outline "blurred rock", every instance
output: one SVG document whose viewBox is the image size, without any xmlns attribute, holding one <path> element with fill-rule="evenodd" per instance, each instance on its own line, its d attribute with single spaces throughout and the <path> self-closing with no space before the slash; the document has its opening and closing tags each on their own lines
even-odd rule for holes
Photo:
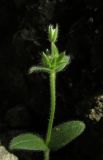
<svg viewBox="0 0 103 160">
<path fill-rule="evenodd" d="M 90 109 L 89 118 L 92 120 L 94 120 L 98 122 L 102 119 L 100 118 L 103 118 L 103 95 L 99 95 L 94 97 L 95 103 L 94 107 Z"/>
<path fill-rule="evenodd" d="M 0 147 L 0 160 L 18 160 L 18 158 L 14 155 L 8 152 L 5 147 L 1 146 Z"/>
</svg>

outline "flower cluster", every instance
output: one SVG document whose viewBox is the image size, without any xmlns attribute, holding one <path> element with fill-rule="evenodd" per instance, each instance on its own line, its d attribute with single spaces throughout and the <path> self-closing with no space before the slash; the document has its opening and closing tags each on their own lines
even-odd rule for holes
<svg viewBox="0 0 103 160">
<path fill-rule="evenodd" d="M 42 58 L 41 62 L 42 66 L 34 66 L 30 68 L 29 73 L 36 72 L 34 71 L 39 72 L 45 72 L 50 73 L 51 71 L 51 70 L 55 72 L 59 72 L 63 70 L 70 62 L 70 56 L 67 56 L 65 51 L 64 51 L 61 53 L 56 45 L 56 44 L 58 37 L 58 26 L 57 24 L 55 28 L 53 25 L 49 25 L 48 30 L 48 38 L 51 44 L 51 48 L 50 49 L 46 49 L 46 50 L 44 53 L 43 51 Z"/>
</svg>

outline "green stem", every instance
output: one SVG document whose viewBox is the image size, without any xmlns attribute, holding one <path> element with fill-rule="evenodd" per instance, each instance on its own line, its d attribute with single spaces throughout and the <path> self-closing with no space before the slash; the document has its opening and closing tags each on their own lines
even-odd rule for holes
<svg viewBox="0 0 103 160">
<path fill-rule="evenodd" d="M 50 88 L 51 102 L 50 118 L 49 120 L 47 132 L 46 138 L 46 142 L 47 146 L 48 146 L 50 142 L 51 136 L 53 125 L 55 113 L 56 98 L 56 75 L 55 71 L 51 71 L 50 76 Z M 50 151 L 49 150 L 45 152 L 45 160 L 49 160 L 49 155 Z"/>
<path fill-rule="evenodd" d="M 56 95 L 55 90 L 56 86 L 55 83 L 56 79 L 56 75 L 54 71 L 52 73 L 51 71 L 50 78 L 50 87 L 51 101 L 51 106 L 50 117 L 48 127 L 46 141 L 46 143 L 48 146 L 50 141 L 51 135 L 53 124 L 55 112 Z"/>
<path fill-rule="evenodd" d="M 49 160 L 49 152 L 50 154 L 49 148 L 46 152 L 45 150 L 44 156 L 44 160 Z"/>
<path fill-rule="evenodd" d="M 53 44 L 55 43 L 51 42 L 51 53 L 54 58 L 53 46 Z"/>
</svg>

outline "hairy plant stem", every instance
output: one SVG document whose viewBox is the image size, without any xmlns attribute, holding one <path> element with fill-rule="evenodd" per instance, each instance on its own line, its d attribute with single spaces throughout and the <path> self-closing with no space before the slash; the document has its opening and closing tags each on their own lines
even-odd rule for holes
<svg viewBox="0 0 103 160">
<path fill-rule="evenodd" d="M 49 160 L 49 158 L 50 150 L 48 148 L 48 150 L 44 152 L 44 160 Z"/>
<path fill-rule="evenodd" d="M 46 137 L 46 145 L 48 146 L 50 142 L 51 136 L 53 125 L 55 113 L 56 98 L 56 75 L 55 71 L 51 71 L 50 76 L 50 89 L 51 103 L 50 113 L 50 117 L 49 121 L 48 126 Z M 48 149 L 44 154 L 44 160 L 49 160 L 49 156 L 50 150 Z"/>
</svg>

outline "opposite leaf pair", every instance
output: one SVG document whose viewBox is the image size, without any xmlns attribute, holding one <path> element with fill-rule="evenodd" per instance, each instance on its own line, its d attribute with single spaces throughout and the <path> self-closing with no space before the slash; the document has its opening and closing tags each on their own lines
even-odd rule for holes
<svg viewBox="0 0 103 160">
<path fill-rule="evenodd" d="M 59 72 L 63 70 L 68 63 L 69 65 L 70 59 L 70 57 L 65 54 L 65 51 L 61 53 L 59 53 L 58 49 L 55 44 L 52 44 L 52 49 L 51 54 L 49 50 L 47 50 L 45 54 L 43 51 L 42 59 L 42 63 L 44 67 L 50 70 L 55 70 L 55 72 Z"/>
<path fill-rule="evenodd" d="M 24 150 L 41 151 L 45 151 L 49 149 L 52 151 L 56 151 L 56 150 L 60 149 L 69 143 L 73 140 L 83 132 L 85 128 L 85 124 L 83 122 L 79 121 L 69 121 L 71 122 L 66 122 L 55 127 L 52 131 L 51 140 L 49 145 L 48 147 L 45 143 L 45 139 L 44 141 L 41 137 L 30 133 L 22 134 L 16 137 L 11 141 L 10 145 L 10 149 L 17 149 Z"/>
</svg>

